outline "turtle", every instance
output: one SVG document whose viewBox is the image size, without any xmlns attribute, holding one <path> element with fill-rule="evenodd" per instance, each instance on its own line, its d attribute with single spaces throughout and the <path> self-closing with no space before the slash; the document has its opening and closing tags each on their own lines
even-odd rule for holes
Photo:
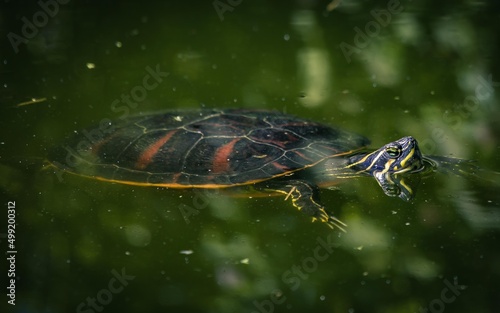
<svg viewBox="0 0 500 313">
<path fill-rule="evenodd" d="M 412 197 L 412 189 L 401 181 L 400 174 L 423 171 L 426 163 L 416 140 L 411 135 L 391 142 L 377 149 L 369 150 L 370 141 L 364 136 L 339 128 L 275 111 L 251 109 L 194 109 L 190 110 L 171 110 L 134 116 L 114 121 L 103 119 L 99 125 L 78 131 L 63 144 L 55 148 L 49 155 L 49 164 L 66 172 L 109 182 L 141 186 L 151 186 L 171 188 L 199 188 L 210 189 L 246 187 L 256 192 L 283 194 L 297 208 L 311 217 L 313 221 L 320 221 L 343 230 L 347 225 L 326 211 L 319 198 L 319 189 L 343 178 L 373 176 L 386 195 L 408 200 Z"/>
</svg>

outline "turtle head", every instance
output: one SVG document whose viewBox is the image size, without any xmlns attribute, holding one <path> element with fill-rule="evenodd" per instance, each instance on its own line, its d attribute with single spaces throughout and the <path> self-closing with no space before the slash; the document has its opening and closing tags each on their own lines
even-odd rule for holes
<svg viewBox="0 0 500 313">
<path fill-rule="evenodd" d="M 412 137 L 408 136 L 392 142 L 385 145 L 379 149 L 374 151 L 355 160 L 349 166 L 361 172 L 365 172 L 375 176 L 375 174 L 398 174 L 406 172 L 415 172 L 421 170 L 424 166 L 422 156 L 416 140 Z"/>
<path fill-rule="evenodd" d="M 397 175 L 408 172 L 417 172 L 424 169 L 424 161 L 416 140 L 412 137 L 408 136 L 387 144 L 377 150 L 362 156 L 358 156 L 351 160 L 350 167 L 360 172 L 364 172 L 373 176 L 377 181 L 387 195 L 392 196 L 397 196 L 404 200 L 408 201 L 412 198 L 413 192 L 410 186 L 406 184 L 404 180 Z"/>
</svg>

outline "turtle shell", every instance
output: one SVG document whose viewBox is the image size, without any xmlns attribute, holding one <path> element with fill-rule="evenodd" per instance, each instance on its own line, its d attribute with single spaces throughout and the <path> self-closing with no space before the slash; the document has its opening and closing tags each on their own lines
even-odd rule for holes
<svg viewBox="0 0 500 313">
<path fill-rule="evenodd" d="M 69 172 L 102 180 L 137 185 L 149 185 L 181 188 L 185 187 L 214 188 L 250 184 L 285 175 L 289 173 L 310 167 L 328 158 L 348 155 L 370 143 L 366 138 L 359 135 L 311 121 L 272 111 L 246 110 L 225 110 L 205 109 L 188 111 L 171 111 L 134 117 L 116 122 L 105 120 L 99 125 L 76 133 L 66 144 L 56 149 L 50 156 L 50 162 L 57 167 Z"/>
</svg>

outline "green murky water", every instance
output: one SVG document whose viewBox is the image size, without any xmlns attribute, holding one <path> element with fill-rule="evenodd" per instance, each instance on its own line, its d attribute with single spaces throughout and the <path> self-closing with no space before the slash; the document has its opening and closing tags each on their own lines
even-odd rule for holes
<svg viewBox="0 0 500 313">
<path fill-rule="evenodd" d="M 153 2 L 90 4 L 79 1 L 49 5 L 2 3 L 0 14 L 1 105 L 0 170 L 2 213 L 1 250 L 7 252 L 8 201 L 15 201 L 15 297 L 15 306 L 10 305 L 5 291 L 1 301 L 2 312 L 423 312 L 495 312 L 500 309 L 500 206 L 498 178 L 492 171 L 479 173 L 494 182 L 441 174 L 422 179 L 412 202 L 386 197 L 372 177 L 352 180 L 320 194 L 326 206 L 349 225 L 346 235 L 311 222 L 279 197 L 233 198 L 222 194 L 117 185 L 40 170 L 48 148 L 58 144 L 71 132 L 101 121 L 165 109 L 209 107 L 240 107 L 273 109 L 339 126 L 371 137 L 374 148 L 409 134 L 419 139 L 424 153 L 475 159 L 481 168 L 499 171 L 499 43 L 498 4 L 492 2 L 342 1 L 338 7 L 327 1 L 218 1 L 175 3 Z M 9 287 L 7 256 L 0 261 L 2 289 Z M 34 98 L 36 103 L 15 107 Z"/>
</svg>

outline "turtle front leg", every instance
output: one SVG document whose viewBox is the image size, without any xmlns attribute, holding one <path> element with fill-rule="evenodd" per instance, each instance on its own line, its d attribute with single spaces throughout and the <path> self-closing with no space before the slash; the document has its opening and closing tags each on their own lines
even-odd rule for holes
<svg viewBox="0 0 500 313">
<path fill-rule="evenodd" d="M 278 192 L 285 195 L 285 200 L 291 199 L 293 204 L 298 210 L 303 212 L 312 217 L 313 222 L 317 220 L 326 223 L 331 228 L 336 227 L 345 232 L 346 224 L 334 217 L 326 213 L 323 205 L 319 201 L 319 191 L 317 186 L 302 180 L 293 180 L 281 181 L 276 181 L 264 182 L 255 186 L 256 189 L 269 192 Z"/>
</svg>

